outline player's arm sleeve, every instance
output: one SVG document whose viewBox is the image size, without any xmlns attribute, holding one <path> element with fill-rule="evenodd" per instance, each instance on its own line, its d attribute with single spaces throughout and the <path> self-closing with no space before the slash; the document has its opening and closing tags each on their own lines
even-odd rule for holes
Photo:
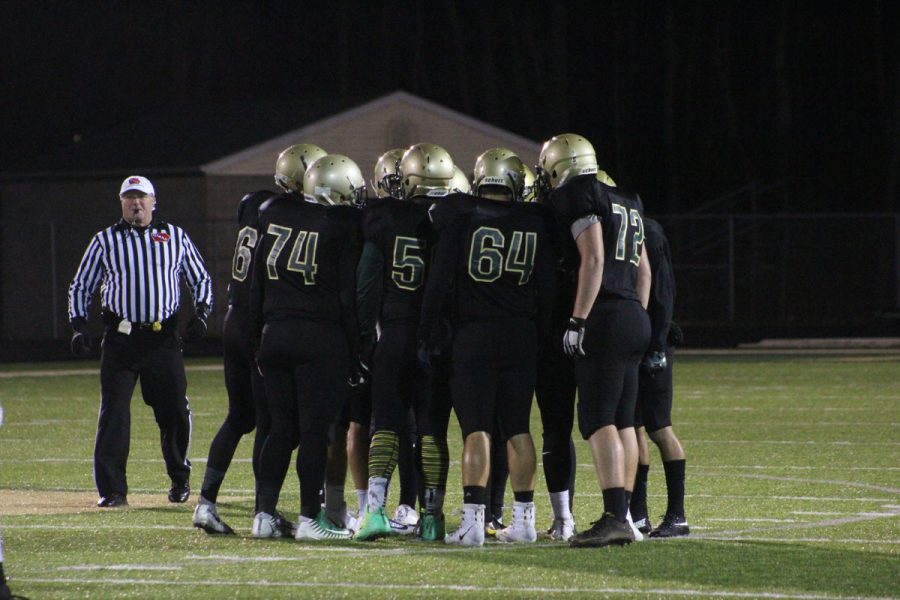
<svg viewBox="0 0 900 600">
<path fill-rule="evenodd" d="M 360 336 L 364 338 L 374 335 L 382 301 L 383 287 L 383 279 L 382 274 L 384 258 L 375 243 L 368 241 L 363 244 L 362 252 L 356 272 L 356 302 Z"/>
<path fill-rule="evenodd" d="M 356 275 L 361 253 L 361 242 L 359 229 L 354 227 L 348 236 L 348 243 L 340 256 L 338 265 L 340 288 L 339 294 L 341 309 L 341 321 L 350 349 L 352 357 L 356 357 L 359 350 L 359 336 L 360 330 L 358 320 L 356 303 L 357 293 L 357 280 Z"/>
<path fill-rule="evenodd" d="M 184 249 L 184 253 L 182 266 L 185 277 L 192 294 L 195 306 L 205 305 L 211 309 L 213 304 L 213 291 L 211 278 L 206 268 L 205 263 L 200 253 L 187 234 L 182 231 Z"/>
<path fill-rule="evenodd" d="M 674 274 L 667 244 L 654 244 L 647 248 L 652 276 L 648 309 L 651 325 L 651 334 L 650 351 L 660 351 L 665 349 L 674 309 Z"/>
<path fill-rule="evenodd" d="M 264 248 L 265 237 L 263 225 L 259 224 L 260 233 L 253 255 L 250 277 L 249 301 L 250 319 L 252 334 L 252 344 L 258 349 L 264 323 L 264 308 L 267 276 L 266 267 L 266 260 Z"/>
<path fill-rule="evenodd" d="M 429 345 L 433 344 L 439 337 L 440 321 L 445 303 L 455 287 L 455 278 L 459 241 L 462 234 L 462 224 L 453 224 L 441 229 L 439 233 L 426 283 L 422 306 L 422 312 L 419 327 L 418 337 Z"/>
<path fill-rule="evenodd" d="M 91 296 L 99 285 L 103 275 L 103 247 L 100 240 L 101 234 L 97 234 L 91 241 L 83 256 L 69 289 L 68 304 L 68 313 L 70 324 L 77 319 L 87 319 Z"/>
<path fill-rule="evenodd" d="M 551 339 L 553 331 L 553 321 L 555 313 L 556 295 L 556 257 L 558 245 L 555 241 L 552 232 L 545 237 L 539 242 L 543 242 L 538 248 L 536 260 L 537 289 L 538 329 L 541 340 L 541 347 Z"/>
</svg>

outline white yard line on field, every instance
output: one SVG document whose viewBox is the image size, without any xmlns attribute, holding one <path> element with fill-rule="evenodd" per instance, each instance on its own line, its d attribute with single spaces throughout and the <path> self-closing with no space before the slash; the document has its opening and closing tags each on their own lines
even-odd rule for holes
<svg viewBox="0 0 900 600">
<path fill-rule="evenodd" d="M 570 587 L 466 585 L 440 584 L 399 584 L 360 582 L 277 582 L 262 580 L 252 581 L 220 580 L 162 580 L 131 578 L 73 578 L 17 577 L 17 581 L 31 583 L 70 584 L 176 586 L 225 586 L 233 592 L 235 586 L 258 589 L 273 588 L 322 589 L 348 589 L 412 591 L 421 593 L 442 591 L 483 593 L 488 592 L 499 592 L 511 594 L 606 594 L 631 596 L 637 594 L 664 596 L 761 598 L 783 600 L 889 600 L 884 597 L 860 596 L 849 596 L 813 593 L 741 592 L 729 590 L 712 590 L 664 588 Z M 479 552 L 470 549 L 466 552 Z"/>
<path fill-rule="evenodd" d="M 16 371 L 6 371 L 0 372 L 0 379 L 47 377 L 69 376 L 92 375 L 99 376 L 99 366 L 95 368 L 61 369 L 28 370 Z M 185 365 L 185 371 L 223 371 L 223 365 Z"/>
<path fill-rule="evenodd" d="M 802 483 L 810 483 L 820 485 L 832 485 L 861 488 L 864 489 L 878 491 L 900 495 L 900 488 L 890 487 L 857 482 L 838 480 L 829 480 L 813 479 L 783 476 L 775 476 L 759 474 L 739 474 L 735 476 L 750 479 L 757 479 L 775 481 L 782 481 Z"/>
<path fill-rule="evenodd" d="M 710 534 L 710 536 L 730 536 L 746 534 L 756 534 L 764 532 L 822 528 L 831 527 L 854 523 L 895 517 L 900 516 L 900 510 L 894 509 L 888 512 L 880 513 L 860 513 L 856 515 L 839 518 L 829 519 L 818 521 L 752 528 L 745 528 L 733 530 L 720 531 Z M 706 534 L 702 534 L 695 536 L 698 539 L 705 539 Z"/>
</svg>

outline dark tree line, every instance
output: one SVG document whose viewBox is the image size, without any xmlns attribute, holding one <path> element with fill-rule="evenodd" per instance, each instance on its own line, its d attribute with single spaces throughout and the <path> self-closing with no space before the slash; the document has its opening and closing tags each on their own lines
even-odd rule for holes
<svg viewBox="0 0 900 600">
<path fill-rule="evenodd" d="M 18 2 L 7 6 L 2 26 L 0 170 L 27 166 L 29 158 L 161 108 L 263 98 L 344 95 L 370 97 L 400 88 L 539 141 L 564 130 L 582 133 L 594 141 L 604 166 L 621 182 L 641 191 L 656 213 L 688 212 L 753 182 L 760 194 L 741 196 L 731 208 L 744 211 L 892 211 L 900 209 L 900 9 L 890 1 L 825 2 L 790 0 L 768 2 L 622 1 L 541 4 L 438 1 L 430 3 L 382 2 L 171 2 L 52 3 Z"/>
</svg>

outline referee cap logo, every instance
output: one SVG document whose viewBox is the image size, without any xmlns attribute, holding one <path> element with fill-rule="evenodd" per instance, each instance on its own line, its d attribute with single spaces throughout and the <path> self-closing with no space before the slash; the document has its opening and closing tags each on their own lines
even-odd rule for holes
<svg viewBox="0 0 900 600">
<path fill-rule="evenodd" d="M 153 185 L 147 178 L 141 176 L 133 175 L 126 178 L 122 183 L 120 190 L 120 197 L 130 190 L 138 190 L 146 194 L 155 196 L 155 191 Z"/>
</svg>

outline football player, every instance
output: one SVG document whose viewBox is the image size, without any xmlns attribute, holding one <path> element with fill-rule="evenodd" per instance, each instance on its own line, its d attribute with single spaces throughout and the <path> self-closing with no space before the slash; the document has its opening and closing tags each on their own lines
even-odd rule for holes
<svg viewBox="0 0 900 600">
<path fill-rule="evenodd" d="M 299 540 L 349 539 L 351 532 L 328 521 L 318 499 L 325 475 L 329 428 L 340 412 L 353 356 L 357 355 L 358 333 L 355 305 L 356 283 L 355 273 L 360 251 L 359 221 L 361 212 L 354 206 L 364 195 L 365 183 L 357 164 L 343 155 L 325 155 L 311 164 L 303 177 L 303 196 L 294 191 L 272 198 L 261 207 L 259 215 L 260 236 L 254 261 L 250 305 L 256 335 L 261 337 L 257 360 L 262 371 L 272 418 L 271 432 L 260 454 L 260 478 L 257 488 L 257 513 L 253 520 L 252 535 L 261 538 L 281 536 L 273 515 L 294 447 L 298 448 L 296 467 L 300 485 L 300 517 L 294 537 Z"/>
<path fill-rule="evenodd" d="M 387 153 L 380 158 L 375 170 L 375 187 L 387 195 L 369 201 L 365 213 L 363 228 L 365 241 L 357 275 L 360 330 L 370 339 L 363 347 L 371 345 L 377 321 L 382 331 L 372 358 L 372 432 L 368 467 L 369 473 L 367 505 L 355 539 L 371 540 L 388 535 L 392 530 L 385 508 L 387 489 L 398 460 L 400 440 L 411 407 L 415 411 L 425 503 L 421 529 L 423 539 L 434 541 L 444 538 L 443 503 L 448 464 L 446 429 L 435 431 L 431 407 L 431 378 L 418 364 L 416 356 L 416 337 L 426 274 L 435 240 L 435 234 L 428 215 L 429 206 L 448 193 L 455 166 L 447 150 L 434 144 L 418 143 L 406 150 L 396 163 L 396 153 Z M 390 197 L 399 192 L 403 199 Z"/>
<path fill-rule="evenodd" d="M 630 543 L 636 537 L 627 521 L 628 505 L 626 490 L 633 484 L 637 461 L 637 445 L 633 424 L 637 387 L 638 365 L 649 343 L 650 327 L 646 310 L 651 278 L 644 241 L 643 210 L 640 198 L 598 181 L 596 155 L 589 141 L 576 134 L 561 134 L 545 142 L 540 153 L 539 176 L 551 191 L 550 203 L 560 223 L 569 229 L 567 257 L 575 258 L 570 267 L 577 277 L 571 315 L 563 339 L 564 350 L 575 362 L 575 378 L 579 396 L 578 408 L 579 426 L 583 438 L 589 441 L 598 478 L 604 499 L 602 516 L 590 528 L 573 536 L 569 543 L 574 547 Z"/>
<path fill-rule="evenodd" d="M 652 280 L 648 310 L 651 324 L 651 342 L 642 362 L 639 377 L 639 391 L 635 422 L 640 451 L 636 482 L 631 501 L 631 509 L 635 524 L 643 533 L 649 533 L 651 537 L 676 537 L 690 534 L 684 507 L 685 454 L 683 448 L 672 427 L 671 413 L 673 388 L 672 381 L 674 350 L 681 340 L 680 328 L 672 320 L 675 294 L 676 290 L 668 242 L 661 225 L 653 219 L 645 218 L 646 245 L 652 274 Z M 649 454 L 644 430 L 660 450 L 666 480 L 668 504 L 664 519 L 654 530 L 649 521 L 646 499 L 646 486 L 649 469 Z"/>
<path fill-rule="evenodd" d="M 575 520 L 572 512 L 577 464 L 575 445 L 571 433 L 573 428 L 576 391 L 573 362 L 568 358 L 558 343 L 558 338 L 563 335 L 574 298 L 575 288 L 575 273 L 566 266 L 574 261 L 570 260 L 558 262 L 556 315 L 553 320 L 558 329 L 557 334 L 541 351 L 536 389 L 536 396 L 543 426 L 543 439 L 542 462 L 550 500 L 552 515 L 552 523 L 547 533 L 552 540 L 569 541 L 575 532 Z M 548 201 L 547 193 L 539 194 L 543 184 L 535 182 L 532 174 L 531 179 L 533 191 L 525 196 L 526 201 Z M 596 174 L 597 181 L 615 187 L 615 182 L 606 172 L 598 168 Z M 576 250 L 568 245 L 563 248 L 571 254 Z M 583 166 L 584 173 L 589 173 L 593 166 Z M 526 171 L 526 184 L 530 178 Z"/>
<path fill-rule="evenodd" d="M 439 236 L 431 273 L 428 278 L 419 333 L 425 363 L 437 341 L 442 306 L 452 299 L 454 320 L 452 399 L 465 440 L 462 461 L 463 517 L 459 528 L 444 540 L 449 544 L 480 547 L 485 541 L 485 497 L 490 465 L 490 446 L 495 420 L 508 450 L 510 479 L 515 499 L 511 526 L 497 532 L 497 539 L 508 542 L 533 542 L 536 538 L 533 497 L 536 459 L 529 429 L 539 334 L 547 332 L 554 299 L 552 217 L 543 205 L 513 202 L 521 196 L 525 175 L 521 160 L 506 149 L 492 149 L 480 156 L 474 176 L 474 189 L 481 199 L 456 193 L 434 207 L 431 213 Z"/>
<path fill-rule="evenodd" d="M 229 307 L 225 317 L 223 330 L 224 374 L 229 403 L 227 416 L 211 443 L 201 493 L 193 515 L 193 525 L 211 534 L 230 534 L 234 531 L 218 515 L 216 503 L 219 490 L 240 439 L 255 428 L 252 462 L 254 477 L 258 478 L 259 454 L 270 428 L 271 423 L 261 376 L 255 362 L 249 310 L 250 271 L 253 253 L 259 236 L 258 225 L 258 208 L 267 200 L 277 194 L 266 189 L 245 195 L 238 207 L 238 235 L 232 265 L 232 277 L 228 287 Z M 276 185 L 285 192 L 297 191 L 296 187 L 311 162 L 326 154 L 324 150 L 314 144 L 298 144 L 285 149 L 276 160 L 274 177 Z M 279 529 L 287 536 L 294 525 L 276 513 Z"/>
</svg>

